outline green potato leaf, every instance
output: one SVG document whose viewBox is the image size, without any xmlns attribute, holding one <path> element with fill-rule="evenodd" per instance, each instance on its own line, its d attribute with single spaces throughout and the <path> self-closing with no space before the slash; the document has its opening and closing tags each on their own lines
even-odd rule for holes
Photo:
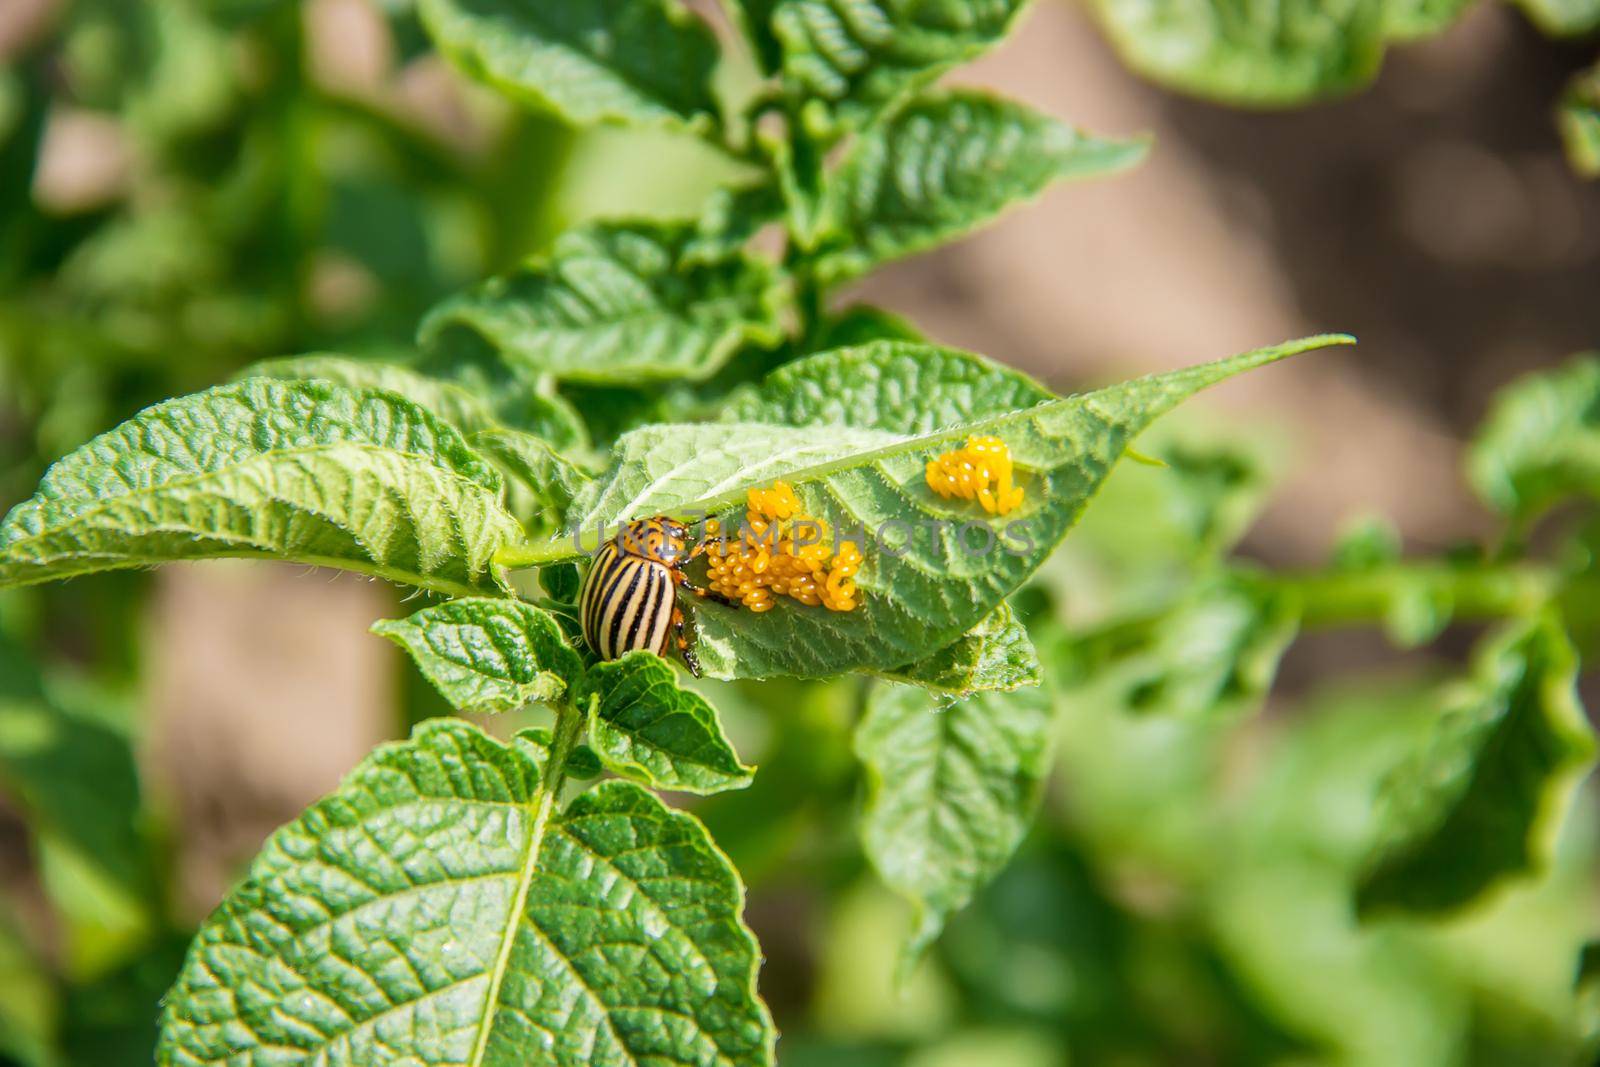
<svg viewBox="0 0 1600 1067">
<path fill-rule="evenodd" d="M 469 437 L 503 427 L 535 434 L 556 448 L 583 449 L 589 445 L 583 426 L 575 411 L 545 384 L 499 383 L 493 387 L 474 388 L 466 383 L 439 378 L 406 367 L 331 354 L 313 354 L 261 361 L 247 368 L 240 377 L 264 377 L 288 380 L 323 380 L 354 388 L 372 388 L 397 393 L 447 421 Z"/>
<path fill-rule="evenodd" d="M 887 679 L 954 694 L 966 694 L 982 691 L 1007 691 L 1041 684 L 1043 676 L 1041 663 L 1025 627 L 1016 618 L 1008 604 L 1002 604 L 1000 608 L 958 639 L 928 657 L 881 673 Z"/>
<path fill-rule="evenodd" d="M 534 742 L 500 743 L 460 720 L 431 720 L 408 741 L 378 748 L 331 794 L 271 837 L 243 880 L 204 924 L 165 1003 L 157 1062 L 165 1067 L 222 1063 L 421 1064 L 457 1067 L 522 1067 L 531 1062 L 590 1067 L 773 1063 L 774 1029 L 755 990 L 758 950 L 741 917 L 743 887 L 694 817 L 670 810 L 636 784 L 611 780 L 580 794 L 563 808 L 537 771 L 541 753 Z"/>
<path fill-rule="evenodd" d="M 325 353 L 306 355 L 266 360 L 251 365 L 240 374 L 241 378 L 259 377 L 287 381 L 315 380 L 332 382 L 348 388 L 382 390 L 402 396 L 453 426 L 467 437 L 502 424 L 489 403 L 459 384 L 430 377 L 401 366 Z"/>
<path fill-rule="evenodd" d="M 1468 455 L 1468 475 L 1481 498 L 1501 512 L 1525 520 L 1571 495 L 1600 495 L 1600 356 L 1586 354 L 1555 370 L 1530 374 L 1500 392 Z"/>
<path fill-rule="evenodd" d="M 448 299 L 429 312 L 421 327 L 421 343 L 431 346 L 450 328 L 470 329 L 496 347 L 505 363 L 524 380 L 556 379 L 605 385 L 676 379 L 700 380 L 712 375 L 743 343 L 774 344 L 781 338 L 779 277 L 771 264 L 740 254 L 710 262 L 690 252 L 701 249 L 694 225 L 678 223 L 603 223 L 564 233 L 545 254 L 534 257 L 517 270 Z"/>
<path fill-rule="evenodd" d="M 798 428 L 755 422 L 652 426 L 620 438 L 610 467 L 578 502 L 571 534 L 505 552 L 507 565 L 540 564 L 577 555 L 576 539 L 595 544 L 597 531 L 623 520 L 658 514 L 697 515 L 742 510 L 748 489 L 782 479 L 792 484 L 807 513 L 828 522 L 836 538 L 855 538 L 865 557 L 858 579 L 858 609 L 839 614 L 782 600 L 762 615 L 704 602 L 695 611 L 701 662 L 712 677 L 830 676 L 847 670 L 890 670 L 932 654 L 976 626 L 1032 573 L 1066 533 L 1130 441 L 1156 417 L 1205 386 L 1290 355 L 1344 340 L 1321 336 L 1184 370 L 964 421 L 943 422 L 979 395 L 1030 393 L 1026 379 L 1000 371 L 984 378 L 972 360 L 933 359 L 936 368 L 966 367 L 955 397 L 940 394 L 929 376 L 922 394 L 904 395 L 865 376 L 838 398 L 819 394 L 814 381 L 831 377 L 823 361 L 835 358 L 861 366 L 860 350 L 815 357 L 795 382 L 793 406 L 864 412 L 872 395 L 900 401 L 902 424 L 941 427 L 912 436 L 842 423 Z M 938 497 L 925 484 L 925 465 L 935 454 L 962 445 L 971 434 L 998 434 L 1011 449 L 1027 499 L 1013 512 L 991 523 L 975 502 Z"/>
<path fill-rule="evenodd" d="M 720 414 L 727 422 L 762 422 L 798 428 L 827 424 L 906 435 L 925 434 L 957 424 L 1013 412 L 1058 398 L 1028 376 L 972 353 L 917 342 L 888 340 L 825 352 L 789 364 L 773 372 L 755 390 L 736 398 Z"/>
<path fill-rule="evenodd" d="M 1168 87 L 1232 105 L 1270 107 L 1290 106 L 1345 93 L 1367 84 L 1377 74 L 1390 18 L 1379 0 L 1294 0 L 1280 4 L 1249 0 L 1157 0 L 1151 3 L 1128 3 L 1121 0 L 1095 0 L 1094 8 L 1108 36 L 1126 64 L 1140 74 Z"/>
<path fill-rule="evenodd" d="M 927 433 L 940 427 L 1024 408 L 1056 397 L 1027 376 L 973 354 L 896 338 L 799 360 L 775 371 L 756 389 L 736 399 L 724 409 L 723 418 L 804 427 L 823 423 L 908 434 Z M 1040 683 L 1040 666 L 1026 631 L 1005 604 L 952 643 L 926 657 L 879 673 L 890 679 L 948 692 L 1011 689 Z M 874 309 L 854 309 L 854 329 L 894 329 L 898 324 Z"/>
<path fill-rule="evenodd" d="M 808 98 L 831 113 L 831 124 L 861 127 L 881 111 L 891 108 L 951 68 L 990 49 L 1006 35 L 1024 0 L 778 0 L 770 5 L 770 25 L 780 48 L 782 80 L 797 98 Z"/>
<path fill-rule="evenodd" d="M 752 769 L 742 765 L 723 732 L 714 709 L 702 696 L 679 687 L 673 668 L 659 656 L 647 651 L 635 651 L 615 661 L 597 663 L 590 669 L 585 684 L 586 697 L 592 698 L 590 717 L 590 742 L 608 770 L 651 787 L 696 793 L 712 793 L 749 785 Z"/>
<path fill-rule="evenodd" d="M 905 954 L 909 963 L 936 938 L 948 916 L 966 904 L 1009 861 L 1033 817 L 1050 764 L 1052 709 L 1049 694 L 1037 687 L 1002 693 L 982 693 L 953 700 L 917 688 L 885 684 L 876 687 L 855 736 L 855 751 L 865 768 L 868 783 L 859 825 L 866 854 L 887 884 L 913 901 L 919 914 Z"/>
<path fill-rule="evenodd" d="M 965 90 L 919 96 L 903 109 L 866 129 L 856 140 L 828 184 L 825 210 L 828 224 L 845 239 L 818 256 L 816 270 L 825 281 L 836 282 L 859 276 L 886 262 L 941 245 L 992 220 L 1010 205 L 1035 197 L 1055 180 L 1096 177 L 1116 172 L 1139 162 L 1148 147 L 1145 141 L 1109 141 L 1087 135 L 1030 108 L 977 91 Z"/>
<path fill-rule="evenodd" d="M 1600 64 L 1572 78 L 1561 100 L 1558 112 L 1558 123 L 1568 158 L 1574 170 L 1586 178 L 1600 178 Z M 1595 24 L 1600 25 L 1600 3 L 1593 6 Z"/>
<path fill-rule="evenodd" d="M 286 382 L 253 378 L 156 405 L 66 456 L 47 472 L 35 497 L 17 506 L 0 525 L 0 585 L 27 584 L 109 569 L 218 557 L 268 557 L 350 569 L 453 595 L 499 589 L 490 561 L 497 548 L 520 539 L 522 530 L 501 504 L 503 478 L 450 424 L 397 394 L 315 381 Z"/>
<path fill-rule="evenodd" d="M 482 432 L 473 438 L 473 445 L 496 462 L 513 479 L 515 492 L 511 495 L 512 509 L 532 533 L 547 533 L 562 527 L 574 499 L 591 479 L 588 473 L 556 451 L 549 443 L 535 435 L 515 430 L 501 429 Z"/>
<path fill-rule="evenodd" d="M 718 50 L 708 27 L 674 0 L 565 0 L 561 3 L 526 3 L 515 0 L 420 0 L 423 22 L 439 49 L 459 67 L 518 100 L 554 112 L 579 125 L 607 121 L 681 126 L 703 130 L 713 125 L 717 109 L 710 85 Z"/>
<path fill-rule="evenodd" d="M 420 610 L 405 619 L 382 620 L 373 625 L 372 631 L 395 642 L 412 657 L 423 674 L 458 711 L 501 712 L 515 710 L 531 702 L 553 702 L 569 690 L 584 673 L 579 655 L 565 642 L 560 625 L 546 611 L 525 602 L 500 598 L 461 598 Z"/>
<path fill-rule="evenodd" d="M 1577 660 L 1569 641 L 1555 623 L 1541 620 L 1521 625 L 1486 648 L 1478 661 L 1477 682 L 1447 707 L 1426 747 L 1393 770 L 1380 787 L 1378 840 L 1357 888 L 1356 903 L 1362 914 L 1395 911 L 1435 914 L 1461 909 L 1509 879 L 1539 875 L 1548 867 L 1560 825 L 1581 781 L 1594 762 L 1595 738 L 1576 696 Z"/>
</svg>

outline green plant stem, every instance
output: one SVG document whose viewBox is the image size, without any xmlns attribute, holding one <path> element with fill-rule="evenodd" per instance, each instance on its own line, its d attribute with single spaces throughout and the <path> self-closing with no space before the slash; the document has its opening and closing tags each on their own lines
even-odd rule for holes
<svg viewBox="0 0 1600 1067">
<path fill-rule="evenodd" d="M 1538 612 L 1562 591 L 1563 577 L 1554 567 L 1533 563 L 1465 565 L 1431 561 L 1406 561 L 1358 571 L 1335 570 L 1279 574 L 1262 577 L 1266 588 L 1294 599 L 1300 607 L 1303 626 L 1327 628 L 1380 622 L 1385 618 L 1397 587 L 1421 581 L 1450 603 L 1455 619 L 1476 620 L 1519 617 Z"/>
<path fill-rule="evenodd" d="M 553 729 L 549 762 L 546 772 L 547 784 L 545 792 L 551 803 L 559 799 L 559 794 L 566 781 L 565 764 L 583 732 L 589 716 L 587 707 L 579 707 L 567 701 L 562 701 L 555 705 L 556 721 Z"/>
<path fill-rule="evenodd" d="M 572 550 L 569 538 L 554 538 L 515 544 L 504 545 L 495 550 L 492 559 L 495 565 L 511 569 L 518 569 L 545 565 L 568 560 L 581 553 Z"/>
</svg>

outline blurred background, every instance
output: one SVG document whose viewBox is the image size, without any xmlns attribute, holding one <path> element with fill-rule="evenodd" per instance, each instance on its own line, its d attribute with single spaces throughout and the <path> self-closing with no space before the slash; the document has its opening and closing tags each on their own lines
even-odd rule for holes
<svg viewBox="0 0 1600 1067">
<path fill-rule="evenodd" d="M 1266 713 L 1244 725 L 1127 715 L 1090 692 L 1066 695 L 1056 772 L 1038 826 L 1007 873 L 954 922 L 934 957 L 897 993 L 891 977 L 907 914 L 837 831 L 859 788 L 844 729 L 860 698 L 852 684 L 719 691 L 742 752 L 764 770 L 750 794 L 702 803 L 702 812 L 747 879 L 785 1064 L 869 1065 L 1548 1064 L 1571 1062 L 1586 1022 L 1572 998 L 1573 944 L 1600 929 L 1593 798 L 1581 801 L 1553 877 L 1443 926 L 1355 926 L 1336 887 L 1362 856 L 1375 779 L 1429 721 L 1414 697 L 1462 658 L 1471 634 L 1402 654 L 1375 633 L 1308 636 L 1288 654 Z M 1338 102 L 1274 113 L 1231 110 L 1163 92 L 1125 71 L 1085 10 L 1046 0 L 1004 46 L 957 74 L 1102 134 L 1154 133 L 1153 155 L 1129 176 L 1057 189 L 971 239 L 880 272 L 853 294 L 906 316 L 935 340 L 989 354 L 1067 391 L 1330 329 L 1362 340 L 1228 385 L 1173 431 L 1224 437 L 1249 459 L 1241 554 L 1286 567 L 1320 561 L 1353 519 L 1385 515 L 1407 547 L 1434 552 L 1494 528 L 1461 479 L 1462 450 L 1497 387 L 1600 343 L 1600 190 L 1567 169 L 1550 115 L 1553 99 L 1594 48 L 1546 40 L 1509 8 L 1481 4 L 1439 38 L 1393 49 L 1374 87 Z M 691 141 L 632 131 L 572 131 L 462 82 L 432 51 L 405 0 L 0 1 L 0 512 L 29 495 L 47 463 L 150 402 L 217 383 L 259 357 L 318 350 L 404 355 L 423 310 L 448 292 L 514 263 L 575 221 L 603 215 L 690 214 L 734 166 Z M 405 610 L 395 588 L 303 568 L 216 562 L 0 595 L 0 1063 L 109 1065 L 150 1062 L 156 998 L 170 981 L 187 938 L 270 832 L 328 789 L 375 744 L 444 709 L 369 623 Z M 1044 578 L 1094 610 L 1095 583 L 1116 590 L 1129 528 L 1142 529 L 1147 553 L 1180 552 L 1159 476 L 1135 468 L 1120 472 Z"/>
</svg>

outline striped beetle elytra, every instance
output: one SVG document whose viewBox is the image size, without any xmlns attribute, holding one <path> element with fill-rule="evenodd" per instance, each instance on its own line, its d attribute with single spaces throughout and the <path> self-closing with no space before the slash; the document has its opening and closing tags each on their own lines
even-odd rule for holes
<svg viewBox="0 0 1600 1067">
<path fill-rule="evenodd" d="M 692 584 L 680 568 L 706 550 L 703 543 L 690 548 L 688 526 L 669 517 L 659 516 L 632 522 L 600 547 L 584 581 L 578 603 L 585 639 L 600 659 L 614 660 L 631 651 L 643 649 L 665 656 L 669 640 L 674 640 L 690 672 L 697 677 L 701 674 L 699 662 L 685 635 L 685 616 L 675 597 L 680 587 L 700 597 L 732 605 L 731 600 Z"/>
</svg>

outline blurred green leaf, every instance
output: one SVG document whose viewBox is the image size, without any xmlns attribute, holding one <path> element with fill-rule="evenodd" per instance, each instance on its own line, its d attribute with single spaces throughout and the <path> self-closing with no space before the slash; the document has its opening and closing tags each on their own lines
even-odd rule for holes
<svg viewBox="0 0 1600 1067">
<path fill-rule="evenodd" d="M 63 991 L 60 1036 L 64 1061 L 76 1067 L 148 1067 L 153 1061 L 163 996 L 178 974 L 189 939 L 187 930 L 183 934 L 167 933 L 118 969 L 90 980 L 71 984 Z"/>
<path fill-rule="evenodd" d="M 1448 28 L 1472 6 L 1473 0 L 1383 0 L 1385 34 L 1392 40 L 1405 41 L 1431 36 Z"/>
<path fill-rule="evenodd" d="M 466 329 L 448 329 L 435 339 L 432 348 L 417 362 L 418 371 L 428 378 L 455 383 L 492 411 L 497 422 L 503 426 L 539 436 L 560 451 L 586 453 L 591 445 L 585 419 L 559 390 L 555 379 L 548 375 L 518 376 L 502 361 L 497 350 L 484 338 Z"/>
<path fill-rule="evenodd" d="M 279 382 L 257 377 L 152 407 L 52 466 L 34 499 L 17 506 L 0 525 L 0 584 L 26 584 L 101 570 L 188 559 L 267 556 L 347 568 L 454 594 L 497 587 L 489 562 L 496 548 L 520 538 L 521 529 L 501 505 L 502 476 L 448 424 L 395 394 L 315 382 Z"/>
<path fill-rule="evenodd" d="M 1196 583 L 1176 604 L 1155 615 L 1120 621 L 1056 645 L 1064 686 L 1083 689 L 1080 697 L 1131 713 L 1186 717 L 1227 717 L 1255 708 L 1269 692 L 1279 661 L 1298 631 L 1298 619 L 1293 605 L 1245 580 L 1220 577 Z"/>
<path fill-rule="evenodd" d="M 826 122 L 860 127 L 881 111 L 891 108 L 953 67 L 993 47 L 1005 36 L 1022 5 L 1021 0 L 909 0 L 895 4 L 881 0 L 775 0 L 770 6 L 771 27 L 780 47 L 783 82 L 796 98 L 811 98 L 832 116 Z"/>
<path fill-rule="evenodd" d="M 47 833 L 89 863 L 104 870 L 111 884 L 138 903 L 147 903 L 156 891 L 150 843 L 143 833 L 141 791 L 131 738 L 105 722 L 63 708 L 45 696 L 28 700 L 0 694 L 0 784 L 27 813 L 33 830 Z"/>
<path fill-rule="evenodd" d="M 947 917 L 962 906 L 1009 861 L 1032 819 L 1049 766 L 1052 706 L 1048 695 L 1038 687 L 949 699 L 916 687 L 882 684 L 876 686 L 856 733 L 855 748 L 867 771 L 867 791 L 860 822 L 864 850 L 885 881 L 916 904 L 918 916 L 906 949 L 907 961 L 914 960 L 938 935 Z"/>
<path fill-rule="evenodd" d="M 715 122 L 716 108 L 710 82 L 718 51 L 709 27 L 674 0 L 569 0 L 563 3 L 531 5 L 510 0 L 420 0 L 423 22 L 440 50 L 465 71 L 488 82 L 512 98 L 553 111 L 578 124 L 606 121 L 678 125 L 705 130 Z"/>
<path fill-rule="evenodd" d="M 877 341 L 892 341 L 925 342 L 924 338 L 915 326 L 901 316 L 867 304 L 853 304 L 842 311 L 825 319 L 813 347 L 818 352 L 865 345 Z"/>
<path fill-rule="evenodd" d="M 1576 37 L 1588 35 L 1600 28 L 1600 3 L 1595 0 L 1514 0 L 1535 25 L 1547 35 L 1562 37 Z"/>
<path fill-rule="evenodd" d="M 828 161 L 823 145 L 808 137 L 790 132 L 786 135 L 765 133 L 757 126 L 757 144 L 767 157 L 770 170 L 775 174 L 777 187 L 783 207 L 788 240 L 801 252 L 809 253 L 815 250 L 828 229 L 830 222 L 825 201 Z M 786 120 L 790 125 L 798 121 L 791 114 Z"/>
<path fill-rule="evenodd" d="M 0 687 L 0 791 L 26 823 L 34 870 L 53 910 L 56 966 L 73 980 L 92 979 L 143 951 L 163 921 L 161 842 L 153 817 L 144 804 L 139 771 L 125 715 L 111 696 L 74 678 L 42 678 L 32 662 L 0 634 L 0 663 L 11 675 Z"/>
<path fill-rule="evenodd" d="M 1367 517 L 1348 524 L 1340 532 L 1330 556 L 1330 565 L 1334 570 L 1351 571 L 1368 570 L 1398 562 L 1401 556 L 1402 546 L 1399 532 L 1389 520 L 1378 517 Z"/>
<path fill-rule="evenodd" d="M 502 392 L 496 410 L 503 422 L 511 429 L 533 434 L 548 442 L 553 448 L 568 454 L 575 452 L 586 454 L 590 448 L 588 431 L 583 420 L 568 400 L 556 391 L 553 379 L 545 379 L 531 385 L 522 384 Z"/>
<path fill-rule="evenodd" d="M 1576 656 L 1556 624 L 1542 620 L 1518 627 L 1486 648 L 1478 661 L 1476 685 L 1449 705 L 1426 747 L 1395 768 L 1382 784 L 1379 838 L 1356 895 L 1362 914 L 1393 910 L 1433 914 L 1460 909 L 1508 879 L 1541 874 L 1548 865 L 1558 831 L 1577 786 L 1594 761 L 1595 740 L 1575 693 Z"/>
<path fill-rule="evenodd" d="M 1255 0 L 1158 0 L 1152 3 L 1128 3 L 1123 0 L 1096 0 L 1095 9 L 1108 36 L 1124 61 L 1135 71 L 1163 85 L 1227 104 L 1259 107 L 1296 105 L 1344 93 L 1367 84 L 1376 75 L 1389 28 L 1385 5 L 1377 0 L 1293 0 L 1284 4 L 1268 4 Z M 1404 10 L 1416 12 L 1425 9 L 1415 5 Z"/>
<path fill-rule="evenodd" d="M 1165 466 L 1123 462 L 1112 473 L 1072 535 L 1038 575 L 1039 582 L 1051 589 L 1079 625 L 1100 625 L 1127 618 L 1155 614 L 1182 597 L 1197 578 L 1211 573 L 1247 532 L 1265 506 L 1289 450 L 1266 427 L 1219 423 L 1205 410 L 1185 407 L 1141 434 L 1136 447 Z"/>
<path fill-rule="evenodd" d="M 1558 123 L 1569 160 L 1576 171 L 1587 178 L 1600 178 L 1600 63 L 1574 77 L 1564 93 L 1559 106 Z M 1600 3 L 1590 4 L 1595 25 L 1600 25 Z"/>
<path fill-rule="evenodd" d="M 1582 947 L 1575 970 L 1574 991 L 1580 1018 L 1579 1024 L 1587 1057 L 1600 1056 L 1600 941 L 1590 941 Z"/>
<path fill-rule="evenodd" d="M 695 245 L 695 228 L 685 223 L 605 223 L 563 233 L 548 252 L 532 259 L 519 269 L 445 301 L 430 312 L 420 328 L 423 345 L 435 345 L 447 330 L 464 327 L 486 338 L 515 373 L 534 381 L 544 376 L 600 384 L 683 378 L 699 381 L 716 371 L 743 343 L 775 344 L 781 336 L 777 315 L 781 299 L 778 275 L 769 264 L 741 255 L 709 263 L 685 260 Z"/>
<path fill-rule="evenodd" d="M 165 1006 L 157 1062 L 164 1065 L 266 1057 L 357 1067 L 385 1061 L 523 1066 L 531 1056 L 559 1065 L 720 1062 L 772 1064 L 774 1030 L 754 987 L 759 955 L 741 916 L 743 888 L 694 817 L 670 809 L 631 782 L 603 782 L 559 809 L 528 742 L 500 743 L 460 720 L 435 719 L 421 725 L 409 741 L 380 747 L 330 795 L 271 837 L 243 880 L 204 924 Z"/>
<path fill-rule="evenodd" d="M 952 923 L 939 942 L 939 957 L 959 979 L 961 997 L 980 1019 L 1015 1018 L 1034 1021 L 1062 1032 L 1075 1062 L 1150 1065 L 1211 1062 L 1238 1067 L 1271 1067 L 1315 1059 L 1317 1049 L 1284 1020 L 1267 1011 L 1235 968 L 1220 956 L 1203 926 L 1184 917 L 1153 914 L 1119 884 L 1116 852 L 1089 850 L 1068 831 L 1033 835 L 1014 861 Z"/>
<path fill-rule="evenodd" d="M 935 373 L 914 395 L 885 390 L 892 416 L 903 425 L 944 428 L 914 437 L 845 423 L 799 429 L 754 422 L 652 426 L 624 436 L 614 450 L 612 464 L 575 508 L 574 529 L 588 536 L 621 520 L 654 514 L 705 515 L 743 506 L 748 488 L 786 479 L 808 513 L 828 521 L 837 537 L 859 523 L 878 538 L 859 537 L 865 559 L 857 579 L 860 606 L 850 612 L 826 612 L 783 601 L 759 616 L 704 602 L 695 611 L 700 659 L 711 677 L 827 676 L 850 670 L 893 668 L 930 654 L 955 640 L 990 613 L 1034 571 L 1065 534 L 1129 441 L 1154 419 L 1194 393 L 1234 374 L 1342 339 L 1322 336 L 1081 395 L 950 424 L 978 393 L 982 404 L 1033 386 L 1011 372 L 989 371 L 971 357 L 952 361 L 930 352 Z M 1011 447 L 1027 497 L 1019 508 L 991 526 L 974 503 L 937 497 L 925 484 L 925 462 L 975 434 L 997 434 Z M 807 360 L 807 374 L 767 397 L 778 410 L 799 411 L 818 406 L 860 420 L 879 394 L 876 380 L 863 374 L 841 395 L 827 396 L 815 385 L 861 363 L 860 350 Z M 570 537 L 528 545 L 523 563 L 542 563 L 576 555 Z M 940 388 L 937 373 L 956 371 L 959 386 Z M 886 522 L 910 535 L 902 546 Z"/>
<path fill-rule="evenodd" d="M 1600 357 L 1585 354 L 1558 368 L 1529 375 L 1500 391 L 1469 453 L 1468 473 L 1478 494 L 1498 511 L 1527 520 L 1569 494 L 1600 495 Z"/>
<path fill-rule="evenodd" d="M 1152 471 L 1152 480 L 1163 482 L 1162 490 L 1167 499 L 1164 518 L 1177 531 L 1190 536 L 1196 557 L 1220 556 L 1234 547 L 1253 523 L 1265 503 L 1270 484 L 1269 463 L 1246 442 L 1217 440 L 1195 443 L 1177 435 L 1169 441 L 1153 445 L 1150 454 L 1164 462 L 1167 470 Z"/>
<path fill-rule="evenodd" d="M 1433 579 L 1431 575 L 1408 572 L 1400 567 L 1388 572 L 1387 604 L 1383 619 L 1385 633 L 1400 648 L 1413 648 L 1428 643 L 1440 635 L 1451 622 L 1455 611 L 1455 604 L 1449 586 Z"/>
<path fill-rule="evenodd" d="M 148 53 L 147 65 L 125 103 L 126 118 L 146 143 L 167 142 L 213 128 L 227 120 L 238 89 L 238 67 L 227 36 L 205 16 L 205 4 L 178 0 L 134 8 L 142 49 Z"/>
<path fill-rule="evenodd" d="M 558 623 L 544 610 L 520 601 L 506 599 L 461 598 L 423 609 L 404 619 L 379 620 L 371 629 L 405 649 L 430 681 L 458 711 L 502 712 L 515 710 L 531 702 L 552 702 L 568 692 L 584 673 L 580 656 L 566 644 Z"/>
<path fill-rule="evenodd" d="M 858 873 L 862 862 L 854 836 L 838 830 L 851 817 L 860 773 L 850 746 L 850 734 L 860 713 L 861 680 L 851 678 L 822 683 L 777 679 L 758 682 L 695 684 L 708 689 L 735 736 L 748 736 L 752 725 L 760 733 L 754 740 L 740 740 L 759 754 L 759 770 L 748 789 L 721 793 L 695 802 L 695 813 L 703 818 L 713 837 L 758 894 L 785 893 L 794 883 L 834 885 L 841 868 Z M 770 973 L 776 978 L 782 971 L 775 965 Z"/>
<path fill-rule="evenodd" d="M 1019 622 L 1008 604 L 1003 603 L 997 610 L 956 641 L 928 657 L 881 673 L 885 679 L 955 694 L 967 694 L 979 691 L 1005 691 L 1042 684 L 1043 674 L 1038 655 L 1029 639 L 1026 628 Z"/>
<path fill-rule="evenodd" d="M 614 773 L 654 788 L 704 794 L 740 788 L 750 784 L 752 769 L 742 765 L 723 732 L 715 710 L 702 696 L 679 687 L 672 667 L 657 654 L 635 650 L 618 660 L 593 664 L 585 680 L 583 699 L 593 699 L 590 717 L 591 742 L 604 765 Z"/>
<path fill-rule="evenodd" d="M 58 1067 L 63 1061 L 58 1058 L 55 1040 L 59 1010 L 59 993 L 42 960 L 35 956 L 9 922 L 0 922 L 0 1061 L 14 1062 L 21 1067 Z"/>
<path fill-rule="evenodd" d="M 510 508 L 532 535 L 547 534 L 563 528 L 572 502 L 590 480 L 589 474 L 561 455 L 546 441 L 532 434 L 514 430 L 490 430 L 473 437 L 473 446 L 497 462 L 513 480 L 513 491 L 509 498 Z"/>
<path fill-rule="evenodd" d="M 1462 1035 L 1469 1024 L 1466 989 L 1474 980 L 1470 971 L 1452 976 L 1423 927 L 1365 928 L 1352 917 L 1348 886 L 1372 834 L 1376 786 L 1387 769 L 1428 731 L 1418 685 L 1380 686 L 1364 680 L 1302 708 L 1290 727 L 1268 728 L 1232 747 L 1250 746 L 1255 773 L 1239 775 L 1237 764 L 1222 763 L 1190 802 L 1207 804 L 1210 817 L 1194 840 L 1194 865 L 1204 874 L 1199 903 L 1216 944 L 1265 1009 L 1325 1048 L 1327 1060 L 1383 1067 L 1460 1063 Z"/>
<path fill-rule="evenodd" d="M 1107 141 L 1087 135 L 1027 107 L 978 91 L 959 90 L 921 96 L 893 115 L 867 128 L 854 142 L 827 186 L 826 224 L 840 237 L 819 255 L 816 270 L 824 282 L 837 282 L 863 275 L 883 263 L 940 245 L 985 224 L 1010 205 L 1035 197 L 1054 181 L 1103 176 L 1129 167 L 1142 158 L 1148 145 L 1142 141 Z"/>
<path fill-rule="evenodd" d="M 714 265 L 734 258 L 744 251 L 749 241 L 765 226 L 779 221 L 783 214 L 783 199 L 770 182 L 764 182 L 753 186 L 719 188 L 708 198 L 696 224 L 694 236 L 688 240 L 682 254 L 682 263 L 686 265 L 701 264 Z"/>
</svg>

